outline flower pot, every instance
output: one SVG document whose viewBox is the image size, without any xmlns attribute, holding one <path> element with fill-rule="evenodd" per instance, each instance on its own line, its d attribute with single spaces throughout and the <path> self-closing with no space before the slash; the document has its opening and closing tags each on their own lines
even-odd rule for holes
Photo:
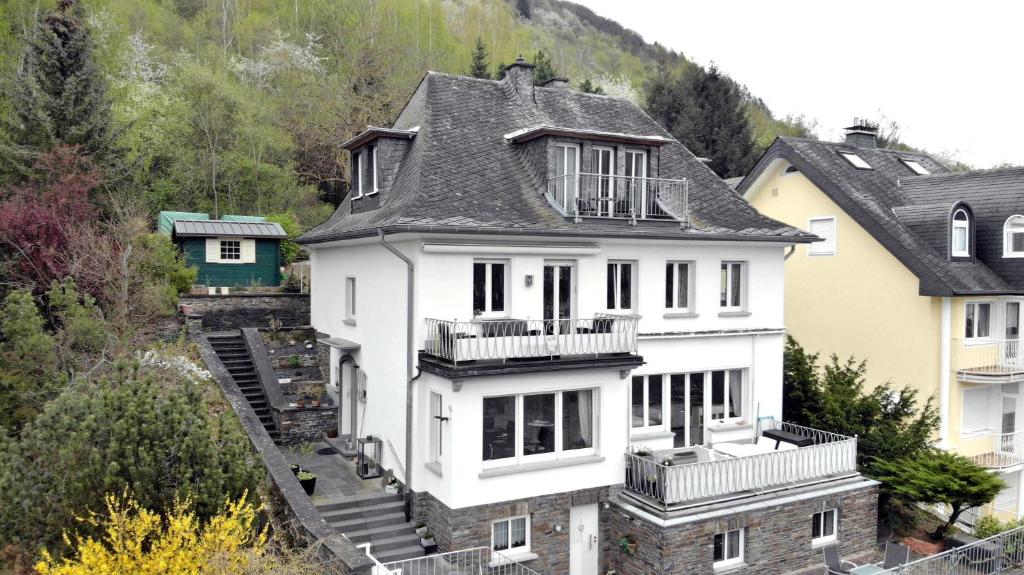
<svg viewBox="0 0 1024 575">
<path fill-rule="evenodd" d="M 300 470 L 301 470 L 301 466 L 298 464 L 292 463 L 294 464 L 290 464 L 290 468 L 293 474 L 297 476 Z"/>
<path fill-rule="evenodd" d="M 332 430 L 328 430 L 327 435 L 328 438 L 336 438 L 338 437 L 338 433 L 337 429 L 330 429 Z"/>
<path fill-rule="evenodd" d="M 384 487 L 386 493 L 397 493 L 398 491 L 398 486 L 395 484 L 386 484 Z"/>
<path fill-rule="evenodd" d="M 418 536 L 422 539 L 424 534 L 427 532 L 427 528 L 425 525 L 424 527 L 420 527 L 415 529 L 417 536 Z"/>
<path fill-rule="evenodd" d="M 420 545 L 425 548 L 435 547 L 436 544 L 433 538 L 428 538 L 420 537 Z"/>
<path fill-rule="evenodd" d="M 626 551 L 628 555 L 633 556 L 634 556 L 637 548 L 638 543 L 628 543 L 626 546 Z"/>
<path fill-rule="evenodd" d="M 312 400 L 311 403 L 311 407 L 315 407 L 314 408 L 320 407 L 320 400 Z"/>
<path fill-rule="evenodd" d="M 300 409 L 304 408 L 304 401 L 302 400 L 297 400 L 296 403 L 296 407 Z"/>
<path fill-rule="evenodd" d="M 307 479 L 300 479 L 300 483 L 308 496 L 312 496 L 314 494 L 316 482 L 316 475 L 311 478 Z"/>
</svg>

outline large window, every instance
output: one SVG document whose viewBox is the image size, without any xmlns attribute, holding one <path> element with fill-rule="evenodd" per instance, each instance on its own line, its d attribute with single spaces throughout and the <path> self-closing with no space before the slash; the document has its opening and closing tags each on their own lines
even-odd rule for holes
<svg viewBox="0 0 1024 575">
<path fill-rule="evenodd" d="M 1004 248 L 1003 253 L 1004 257 L 1011 257 L 1015 258 L 1024 257 L 1024 216 L 1018 215 L 1014 215 L 1007 219 L 1004 225 Z"/>
<path fill-rule="evenodd" d="M 693 290 L 694 262 L 666 262 L 665 287 L 665 307 L 676 312 L 693 312 Z"/>
<path fill-rule="evenodd" d="M 645 376 L 632 376 L 632 399 L 631 403 L 632 417 L 632 425 L 633 429 L 659 427 L 663 426 L 664 399 L 663 382 L 665 378 L 661 375 L 649 375 Z"/>
<path fill-rule="evenodd" d="M 473 264 L 473 309 L 474 316 L 485 317 L 503 317 L 507 314 L 506 297 L 508 290 L 507 260 L 475 260 Z"/>
<path fill-rule="evenodd" d="M 232 261 L 241 259 L 241 240 L 220 240 L 220 259 Z"/>
<path fill-rule="evenodd" d="M 547 459 L 592 453 L 595 446 L 596 402 L 596 391 L 591 389 L 492 397 L 485 398 L 483 402 L 483 461 L 520 459 Z"/>
<path fill-rule="evenodd" d="M 607 262 L 607 283 L 606 296 L 607 310 L 633 310 L 635 275 L 635 262 Z"/>
<path fill-rule="evenodd" d="M 530 523 L 528 515 L 495 521 L 492 525 L 492 549 L 507 555 L 522 553 L 528 553 L 530 549 Z"/>
<path fill-rule="evenodd" d="M 743 563 L 744 529 L 737 529 L 714 535 L 713 550 L 713 568 L 719 569 Z"/>
<path fill-rule="evenodd" d="M 986 338 L 990 336 L 991 304 L 987 303 L 970 302 L 965 305 L 965 338 L 971 339 L 978 338 Z"/>
<path fill-rule="evenodd" d="M 970 257 L 969 247 L 970 237 L 970 220 L 966 211 L 961 209 L 954 212 L 952 223 L 951 250 L 953 256 L 960 257 Z"/>
<path fill-rule="evenodd" d="M 814 242 L 808 245 L 808 254 L 818 256 L 835 255 L 836 237 L 836 219 L 833 217 L 810 218 L 808 229 L 810 233 L 819 237 L 824 241 Z"/>
<path fill-rule="evenodd" d="M 741 311 L 744 307 L 745 293 L 744 278 L 745 262 L 735 262 L 723 261 L 721 265 L 720 305 L 723 310 L 728 311 Z"/>
<path fill-rule="evenodd" d="M 743 416 L 743 370 L 731 370 L 727 371 L 711 371 L 711 420 L 737 419 Z"/>
<path fill-rule="evenodd" d="M 813 514 L 812 519 L 812 545 L 826 544 L 836 540 L 837 526 L 837 509 L 833 509 Z"/>
</svg>

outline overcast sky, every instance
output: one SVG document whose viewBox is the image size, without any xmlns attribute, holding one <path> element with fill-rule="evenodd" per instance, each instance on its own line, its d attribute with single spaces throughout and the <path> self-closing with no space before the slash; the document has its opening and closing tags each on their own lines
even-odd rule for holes
<svg viewBox="0 0 1024 575">
<path fill-rule="evenodd" d="M 902 140 L 911 145 L 950 154 L 981 169 L 1005 162 L 1024 166 L 1024 2 L 969 1 L 863 0 L 844 2 L 812 0 L 745 1 L 731 0 L 692 1 L 666 0 L 573 0 L 641 34 L 648 42 L 658 42 L 704 65 L 712 62 L 765 101 L 777 117 L 798 113 L 816 121 L 818 137 L 838 140 L 854 117 L 894 120 L 901 126 Z"/>
</svg>

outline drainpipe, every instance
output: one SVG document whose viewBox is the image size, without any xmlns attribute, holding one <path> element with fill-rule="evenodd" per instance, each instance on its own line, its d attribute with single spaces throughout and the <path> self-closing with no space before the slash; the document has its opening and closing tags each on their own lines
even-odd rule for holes
<svg viewBox="0 0 1024 575">
<path fill-rule="evenodd" d="M 952 446 L 949 436 L 949 412 L 951 367 L 951 297 L 941 297 L 940 361 L 940 407 L 939 448 L 947 449 Z"/>
<path fill-rule="evenodd" d="M 784 254 L 784 261 L 789 259 L 792 256 L 796 249 L 796 244 L 789 246 L 789 248 L 788 252 Z"/>
<path fill-rule="evenodd" d="M 409 258 L 391 244 L 386 241 L 383 229 L 378 228 L 378 237 L 381 244 L 407 265 L 406 337 L 407 380 L 406 391 L 405 444 L 405 470 L 406 474 L 405 507 L 406 521 L 411 520 L 412 512 L 411 486 L 413 473 L 412 458 L 413 390 L 414 381 L 413 370 L 413 354 L 414 350 L 413 335 L 414 275 L 414 264 Z"/>
</svg>

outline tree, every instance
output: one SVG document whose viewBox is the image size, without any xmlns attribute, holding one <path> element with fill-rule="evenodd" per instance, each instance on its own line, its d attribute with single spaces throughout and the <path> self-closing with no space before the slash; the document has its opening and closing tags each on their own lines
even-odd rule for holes
<svg viewBox="0 0 1024 575">
<path fill-rule="evenodd" d="M 489 68 L 487 49 L 481 38 L 477 37 L 475 47 L 472 56 L 472 63 L 468 74 L 472 77 L 484 79 L 491 79 Z"/>
<path fill-rule="evenodd" d="M 8 168 L 25 173 L 39 155 L 59 145 L 76 146 L 104 171 L 108 180 L 117 180 L 127 174 L 122 160 L 124 153 L 117 143 L 119 132 L 114 126 L 106 82 L 94 59 L 94 46 L 88 28 L 83 21 L 81 6 L 74 0 L 60 0 L 58 9 L 41 17 L 25 51 L 23 67 L 10 88 L 10 105 L 12 113 L 5 123 L 9 139 L 0 149 Z"/>
<path fill-rule="evenodd" d="M 535 67 L 534 74 L 534 85 L 542 85 L 550 80 L 556 78 L 557 74 L 550 59 L 543 50 L 538 50 L 535 55 L 533 63 Z"/>
<path fill-rule="evenodd" d="M 294 214 L 287 212 L 279 214 L 271 214 L 266 217 L 266 221 L 280 224 L 284 230 L 288 234 L 288 238 L 282 240 L 280 250 L 281 250 L 282 262 L 286 265 L 292 263 L 296 258 L 300 252 L 300 245 L 292 241 L 299 236 L 303 231 Z"/>
<path fill-rule="evenodd" d="M 603 95 L 605 93 L 604 89 L 600 86 L 592 83 L 590 79 L 586 79 L 580 83 L 579 88 L 580 92 Z"/>
<path fill-rule="evenodd" d="M 651 81 L 647 89 L 648 95 L 646 105 L 648 113 L 697 156 L 710 159 L 709 167 L 723 178 L 745 175 L 755 159 L 754 141 L 741 90 L 732 79 L 721 73 L 713 65 L 708 69 L 698 66 L 693 66 L 678 78 L 666 70 Z"/>
<path fill-rule="evenodd" d="M 911 503 L 940 504 L 949 505 L 950 511 L 947 522 L 939 526 L 933 535 L 933 539 L 941 539 L 954 525 L 961 513 L 967 509 L 988 503 L 1005 487 L 1004 481 L 965 457 L 947 451 L 935 450 L 920 454 L 916 457 L 893 460 L 880 460 L 875 463 L 876 477 L 882 483 L 882 491 L 898 500 Z"/>
<path fill-rule="evenodd" d="M 0 430 L 17 433 L 38 415 L 43 406 L 63 383 L 58 373 L 58 359 L 54 337 L 45 329 L 45 322 L 30 293 L 26 291 L 13 291 L 7 295 L 0 310 Z"/>
<path fill-rule="evenodd" d="M 809 354 L 791 336 L 787 335 L 784 354 L 783 397 L 783 420 L 805 426 L 811 426 L 816 414 L 821 412 L 822 394 L 819 386 L 817 368 L 818 354 Z"/>
</svg>

